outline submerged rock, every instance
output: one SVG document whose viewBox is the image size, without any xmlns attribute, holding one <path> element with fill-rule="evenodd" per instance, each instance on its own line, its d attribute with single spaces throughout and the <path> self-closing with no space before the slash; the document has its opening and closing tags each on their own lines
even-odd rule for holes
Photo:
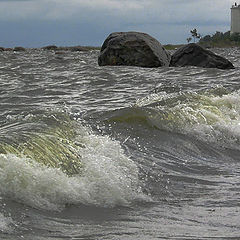
<svg viewBox="0 0 240 240">
<path fill-rule="evenodd" d="M 58 47 L 54 45 L 48 45 L 50 46 L 46 46 L 41 49 L 46 50 L 50 50 L 54 51 L 58 50 Z"/>
<path fill-rule="evenodd" d="M 73 46 L 75 47 L 71 47 L 69 50 L 73 52 L 83 51 L 87 51 L 89 50 L 85 47 L 79 46 Z"/>
<path fill-rule="evenodd" d="M 15 51 L 26 51 L 26 49 L 22 47 L 16 47 L 12 50 Z"/>
<path fill-rule="evenodd" d="M 225 58 L 217 55 L 214 53 L 210 51 L 205 49 L 198 45 L 194 43 L 192 43 L 179 48 L 172 56 L 170 66 L 178 67 L 189 66 L 196 66 L 206 68 L 210 68 L 229 69 L 233 69 L 234 67 L 232 63 Z"/>
<path fill-rule="evenodd" d="M 100 66 L 109 65 L 123 65 L 145 67 L 154 67 L 169 66 L 171 57 L 169 53 L 165 49 L 156 39 L 145 33 L 135 32 L 116 32 L 109 35 L 102 45 L 101 51 L 98 59 L 98 63 Z"/>
</svg>

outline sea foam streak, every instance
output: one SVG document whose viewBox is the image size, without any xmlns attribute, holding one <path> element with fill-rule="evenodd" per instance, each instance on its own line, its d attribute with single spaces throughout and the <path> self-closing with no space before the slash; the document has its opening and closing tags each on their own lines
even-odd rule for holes
<svg viewBox="0 0 240 240">
<path fill-rule="evenodd" d="M 0 154 L 0 194 L 39 209 L 60 210 L 67 204 L 81 204 L 94 205 L 104 207 L 111 207 L 117 205 L 127 205 L 131 203 L 142 196 L 141 190 L 139 186 L 138 175 L 138 169 L 134 162 L 126 156 L 119 142 L 112 140 L 106 136 L 98 136 L 88 132 L 89 131 L 82 127 L 78 129 L 78 136 L 81 146 L 78 150 L 81 157 L 82 170 L 79 174 L 69 175 L 60 168 L 50 167 L 23 155 L 21 156 L 10 153 Z"/>
<path fill-rule="evenodd" d="M 228 147 L 237 147 L 240 137 L 240 95 L 239 91 L 221 95 L 212 94 L 211 92 L 197 93 L 188 93 L 172 98 L 165 100 L 165 105 L 155 105 L 149 109 L 154 109 L 154 113 L 150 115 L 148 119 L 154 126 L 168 130 L 196 136 L 202 140 L 222 144 Z"/>
<path fill-rule="evenodd" d="M 13 224 L 13 222 L 11 218 L 9 217 L 5 217 L 1 212 L 0 215 L 0 232 L 7 233 L 12 231 L 11 224 Z"/>
</svg>

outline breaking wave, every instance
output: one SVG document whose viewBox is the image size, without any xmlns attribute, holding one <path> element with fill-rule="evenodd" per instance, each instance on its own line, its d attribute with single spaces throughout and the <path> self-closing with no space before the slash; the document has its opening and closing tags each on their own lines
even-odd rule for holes
<svg viewBox="0 0 240 240">
<path fill-rule="evenodd" d="M 91 132 L 87 127 L 83 127 L 80 123 L 75 122 L 68 119 L 68 123 L 57 124 L 46 130 L 29 134 L 20 144 L 19 139 L 8 140 L 0 145 L 1 152 L 0 157 L 0 182 L 1 180 L 0 192 L 1 196 L 6 196 L 12 199 L 39 209 L 60 210 L 65 206 L 71 204 L 82 204 L 99 206 L 104 207 L 112 207 L 116 205 L 129 205 L 134 201 L 143 197 L 139 183 L 138 176 L 138 168 L 134 162 L 125 154 L 119 142 L 111 139 L 107 136 L 99 136 Z"/>
<path fill-rule="evenodd" d="M 108 121 L 116 121 L 131 123 L 135 123 L 140 122 L 159 129 L 167 131 L 190 135 L 195 137 L 201 140 L 221 145 L 226 147 L 237 148 L 240 140 L 240 96 L 239 91 L 229 92 L 223 88 L 206 91 L 168 94 L 158 93 L 149 95 L 145 98 L 139 100 L 132 107 L 114 111 L 107 116 Z"/>
</svg>

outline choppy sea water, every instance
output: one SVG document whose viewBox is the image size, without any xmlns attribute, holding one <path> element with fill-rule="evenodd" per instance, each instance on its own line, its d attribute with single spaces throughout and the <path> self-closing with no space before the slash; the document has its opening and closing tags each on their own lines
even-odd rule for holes
<svg viewBox="0 0 240 240">
<path fill-rule="evenodd" d="M 103 67 L 97 65 L 98 51 L 74 53 L 70 52 L 55 53 L 50 51 L 32 50 L 25 52 L 0 52 L 0 239 L 14 240 L 19 239 L 115 239 L 236 239 L 240 238 L 240 104 L 240 49 L 234 48 L 214 50 L 219 54 L 226 57 L 233 62 L 236 68 L 232 70 L 206 69 L 193 67 L 173 68 Z"/>
</svg>

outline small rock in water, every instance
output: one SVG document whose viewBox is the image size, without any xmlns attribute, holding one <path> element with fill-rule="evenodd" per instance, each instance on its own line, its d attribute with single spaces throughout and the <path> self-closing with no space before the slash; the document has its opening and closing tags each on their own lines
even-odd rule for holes
<svg viewBox="0 0 240 240">
<path fill-rule="evenodd" d="M 12 50 L 15 51 L 26 51 L 26 49 L 22 47 L 16 47 Z"/>
<path fill-rule="evenodd" d="M 234 67 L 232 63 L 225 58 L 217 55 L 211 51 L 207 50 L 200 46 L 194 43 L 192 43 L 178 49 L 172 56 L 170 66 L 176 67 L 193 66 L 201 67 L 206 68 L 210 68 L 229 69 L 233 69 Z"/>
<path fill-rule="evenodd" d="M 50 50 L 55 51 L 59 48 L 57 46 L 53 45 L 48 45 L 50 46 L 46 46 L 41 49 L 46 50 Z"/>
<path fill-rule="evenodd" d="M 109 35 L 102 45 L 101 51 L 98 59 L 98 63 L 100 66 L 111 65 L 125 65 L 129 66 L 150 67 L 154 67 L 169 66 L 171 57 L 169 53 L 165 49 L 156 39 L 145 33 L 135 32 L 116 32 Z"/>
</svg>

